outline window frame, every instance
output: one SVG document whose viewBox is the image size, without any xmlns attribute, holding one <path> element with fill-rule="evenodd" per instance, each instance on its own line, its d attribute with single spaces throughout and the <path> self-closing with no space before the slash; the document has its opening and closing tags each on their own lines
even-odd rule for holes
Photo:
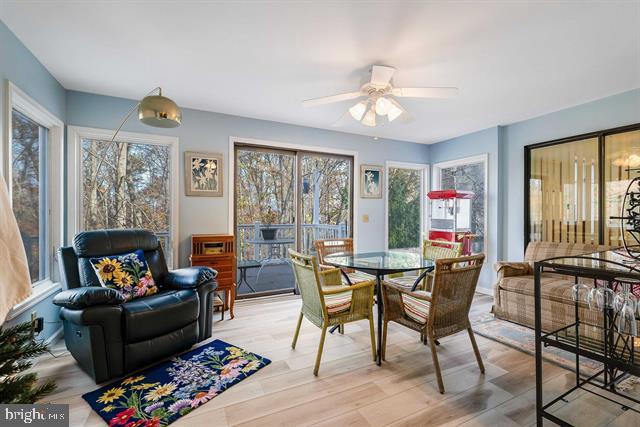
<svg viewBox="0 0 640 427">
<path fill-rule="evenodd" d="M 74 126 L 68 126 L 67 134 L 68 140 L 68 162 L 69 166 L 67 184 L 68 199 L 67 234 L 66 238 L 69 243 L 76 234 L 82 231 L 82 219 L 83 207 L 81 194 L 82 186 L 82 149 L 81 144 L 83 139 L 96 139 L 109 141 L 113 136 L 114 130 Z M 163 135 L 120 131 L 117 136 L 116 141 L 129 143 L 163 145 L 169 147 L 171 157 L 170 162 L 170 226 L 172 265 L 167 265 L 170 269 L 179 267 L 178 249 L 179 245 L 179 185 L 180 181 L 179 168 L 180 163 L 179 154 L 179 138 Z"/>
<path fill-rule="evenodd" d="M 44 279 L 32 283 L 32 295 L 14 307 L 8 315 L 6 320 L 11 320 L 61 288 L 59 281 L 59 272 L 57 266 L 56 249 L 63 244 L 64 216 L 64 150 L 64 122 L 28 95 L 8 79 L 5 85 L 5 94 L 4 128 L 0 154 L 0 171 L 7 182 L 9 197 L 12 201 L 12 182 L 11 149 L 13 133 L 12 124 L 12 118 L 14 109 L 48 130 L 44 156 L 46 160 L 44 181 L 46 198 L 46 206 L 42 207 L 46 224 L 45 235 L 47 254 L 45 261 L 45 272 Z"/>
<path fill-rule="evenodd" d="M 429 172 L 430 168 L 429 164 L 416 163 L 396 161 L 385 161 L 385 177 L 384 206 L 384 245 L 386 251 L 389 251 L 389 221 L 388 217 L 389 213 L 389 170 L 392 168 L 417 170 L 421 170 L 421 185 L 420 192 L 421 196 L 420 217 L 420 232 L 419 247 L 420 253 L 422 253 L 429 221 L 427 220 L 428 210 L 427 193 L 430 186 Z"/>
<path fill-rule="evenodd" d="M 432 181 L 432 190 L 441 190 L 441 177 L 440 170 L 446 168 L 471 164 L 483 163 L 484 167 L 484 198 L 483 202 L 484 206 L 484 225 L 483 229 L 484 237 L 484 247 L 483 252 L 485 255 L 485 259 L 488 259 L 490 250 L 488 229 L 490 216 L 488 200 L 489 190 L 490 192 L 489 173 L 489 156 L 488 152 L 480 155 L 471 156 L 442 162 L 434 163 L 432 172 L 433 176 Z M 429 208 L 429 224 L 431 221 L 431 211 Z"/>
</svg>

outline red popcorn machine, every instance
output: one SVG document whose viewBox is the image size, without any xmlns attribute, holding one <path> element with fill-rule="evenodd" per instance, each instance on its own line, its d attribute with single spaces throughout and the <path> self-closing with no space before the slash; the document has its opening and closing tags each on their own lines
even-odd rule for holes
<svg viewBox="0 0 640 427">
<path fill-rule="evenodd" d="M 458 242 L 462 243 L 462 255 L 471 255 L 471 246 L 472 240 L 475 236 L 471 231 L 471 200 L 474 196 L 474 192 L 453 190 L 439 190 L 429 192 L 427 196 L 431 201 L 431 214 L 430 225 L 428 235 L 429 240 L 437 241 Z"/>
</svg>

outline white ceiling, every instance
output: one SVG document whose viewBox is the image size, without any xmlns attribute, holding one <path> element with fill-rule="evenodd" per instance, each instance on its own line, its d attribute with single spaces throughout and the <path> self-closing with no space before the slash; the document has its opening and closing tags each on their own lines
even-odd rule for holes
<svg viewBox="0 0 640 427">
<path fill-rule="evenodd" d="M 154 86 L 161 85 L 166 95 L 185 107 L 428 144 L 500 124 L 511 123 L 635 88 L 640 86 L 640 2 L 392 2 L 315 2 L 99 1 L 1 1 L 0 17 L 60 82 L 67 89 L 138 99 Z M 368 77 L 368 67 L 374 63 L 396 66 L 395 86 L 459 86 L 459 98 L 448 100 L 401 100 L 415 118 L 408 124 L 398 121 L 372 130 L 342 115 L 354 100 L 310 109 L 300 106 L 304 99 L 357 90 Z"/>
</svg>

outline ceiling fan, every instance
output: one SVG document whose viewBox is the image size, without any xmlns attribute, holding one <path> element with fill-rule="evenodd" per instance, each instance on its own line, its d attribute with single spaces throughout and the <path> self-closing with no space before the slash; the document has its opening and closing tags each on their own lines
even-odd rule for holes
<svg viewBox="0 0 640 427">
<path fill-rule="evenodd" d="M 390 83 L 396 68 L 387 66 L 374 65 L 371 68 L 371 80 L 363 85 L 358 91 L 311 99 L 302 102 L 305 107 L 311 107 L 360 98 L 367 97 L 350 107 L 348 111 L 354 119 L 367 126 L 375 127 L 378 120 L 391 122 L 402 115 L 406 118 L 410 116 L 394 97 L 429 98 L 450 98 L 458 95 L 458 89 L 454 87 L 428 87 L 396 88 Z M 381 115 L 381 120 L 375 117 Z"/>
</svg>

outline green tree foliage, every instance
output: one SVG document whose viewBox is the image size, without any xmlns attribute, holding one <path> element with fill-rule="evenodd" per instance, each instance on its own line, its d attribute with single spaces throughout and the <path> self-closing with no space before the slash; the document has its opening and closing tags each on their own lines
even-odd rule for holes
<svg viewBox="0 0 640 427">
<path fill-rule="evenodd" d="M 0 328 L 0 403 L 4 404 L 25 403 L 34 403 L 53 391 L 56 387 L 52 381 L 48 381 L 38 384 L 36 373 L 19 374 L 32 367 L 31 359 L 48 351 L 46 345 L 35 341 L 31 333 L 31 322 L 26 322 L 10 328 Z"/>
<path fill-rule="evenodd" d="M 388 218 L 389 230 L 388 243 L 390 249 L 409 248 L 413 248 L 420 247 L 421 232 L 420 225 L 420 208 L 421 204 L 420 195 L 421 172 L 417 170 L 396 168 L 390 168 L 388 178 L 389 182 L 388 193 Z"/>
</svg>

